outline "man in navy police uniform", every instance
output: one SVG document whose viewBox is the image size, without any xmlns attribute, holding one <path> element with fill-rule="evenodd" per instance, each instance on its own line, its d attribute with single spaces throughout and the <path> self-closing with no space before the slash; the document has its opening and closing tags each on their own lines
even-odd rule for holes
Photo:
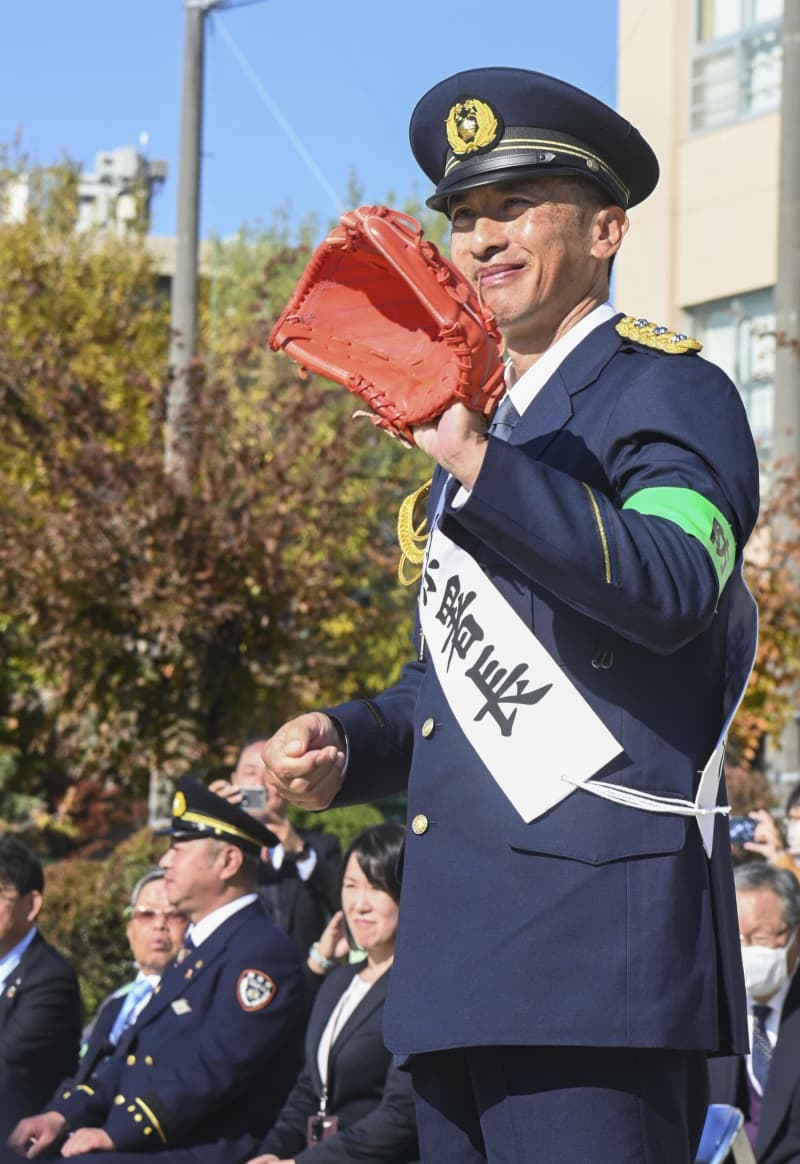
<svg viewBox="0 0 800 1164">
<path fill-rule="evenodd" d="M 415 433 L 417 444 L 436 464 L 429 502 L 429 544 L 420 591 L 417 658 L 387 692 L 291 720 L 272 737 L 263 753 L 270 781 L 306 809 L 386 796 L 407 785 L 409 809 L 397 951 L 385 1017 L 386 1043 L 413 1071 L 423 1161 L 559 1164 L 690 1164 L 707 1107 L 706 1054 L 746 1049 L 746 1025 L 730 854 L 724 817 L 696 811 L 699 775 L 717 750 L 734 689 L 743 685 L 752 635 L 738 566 L 758 508 L 758 470 L 753 441 L 737 389 L 689 338 L 616 312 L 609 303 L 609 269 L 628 229 L 627 209 L 647 198 L 658 180 L 658 161 L 636 128 L 590 96 L 553 78 L 519 69 L 489 68 L 457 73 L 424 94 L 411 117 L 411 150 L 436 188 L 428 204 L 450 217 L 452 258 L 497 317 L 506 344 L 508 396 L 519 418 L 495 429 L 459 403 Z M 725 791 L 711 766 L 711 806 Z"/>
<path fill-rule="evenodd" d="M 91 1079 L 74 1087 L 70 1081 L 58 1089 L 45 1112 L 19 1122 L 9 1141 L 19 1154 L 34 1159 L 68 1134 L 60 1154 L 95 1164 L 125 1164 L 152 1153 L 164 1164 L 226 1164 L 236 1156 L 236 1140 L 265 1133 L 278 1112 L 299 1071 L 306 1010 L 299 957 L 292 942 L 264 912 L 256 894 L 260 846 L 274 843 L 273 835 L 238 806 L 231 805 L 188 776 L 180 779 L 173 803 L 170 847 L 162 859 L 169 901 L 191 920 L 178 958 L 163 972 L 154 994 Z"/>
</svg>

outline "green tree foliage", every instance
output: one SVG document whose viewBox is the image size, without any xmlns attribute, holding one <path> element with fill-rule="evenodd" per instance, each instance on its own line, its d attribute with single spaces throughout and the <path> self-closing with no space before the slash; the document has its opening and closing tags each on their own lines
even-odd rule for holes
<svg viewBox="0 0 800 1164">
<path fill-rule="evenodd" d="M 755 666 L 746 692 L 730 733 L 731 756 L 743 767 L 745 777 L 759 757 L 766 736 L 777 740 L 796 711 L 798 686 L 800 682 L 800 473 L 796 464 L 780 463 L 773 467 L 769 484 L 764 494 L 758 525 L 745 553 L 745 577 L 759 607 L 760 631 Z M 744 798 L 765 802 L 758 787 Z"/>
<path fill-rule="evenodd" d="M 53 809 L 78 779 L 142 796 L 152 778 L 169 780 L 189 768 L 225 773 L 243 739 L 267 732 L 297 710 L 376 689 L 394 677 L 408 653 L 412 594 L 397 585 L 394 521 L 400 500 L 428 474 L 424 458 L 403 448 L 364 420 L 352 421 L 353 399 L 340 388 L 310 377 L 266 347 L 268 331 L 307 258 L 310 239 L 291 239 L 278 227 L 216 245 L 203 307 L 204 357 L 196 362 L 197 467 L 190 497 L 169 490 L 162 463 L 169 308 L 143 237 L 114 238 L 74 233 L 74 175 L 62 170 L 41 183 L 26 221 L 0 225 L 0 659 L 0 816 L 12 795 L 34 796 Z"/>
</svg>

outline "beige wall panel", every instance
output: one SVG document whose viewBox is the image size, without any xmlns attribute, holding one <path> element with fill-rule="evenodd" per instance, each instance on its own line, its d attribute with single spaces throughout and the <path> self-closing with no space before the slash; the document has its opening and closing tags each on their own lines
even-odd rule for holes
<svg viewBox="0 0 800 1164">
<path fill-rule="evenodd" d="M 618 11 L 618 109 L 641 131 L 657 153 L 661 168 L 660 184 L 643 205 L 631 211 L 631 230 L 617 264 L 614 301 L 622 310 L 673 326 L 681 325 L 674 306 L 675 240 L 675 204 L 678 173 L 677 150 L 686 116 L 687 21 L 689 0 L 677 0 L 669 4 L 653 4 L 646 0 L 620 0 Z"/>
<path fill-rule="evenodd" d="M 673 326 L 682 326 L 682 307 L 774 284 L 776 273 L 776 252 L 779 119 L 777 114 L 754 118 L 722 129 L 690 137 L 688 126 L 690 25 L 693 9 L 691 0 L 652 4 L 649 0 L 618 0 L 618 108 L 646 135 L 659 157 L 663 176 L 653 196 L 631 214 L 633 228 L 618 262 L 614 300 L 623 308 Z"/>
<path fill-rule="evenodd" d="M 616 263 L 613 296 L 615 306 L 627 314 L 645 318 L 677 329 L 681 323 L 674 314 L 670 290 L 671 280 L 667 277 L 670 267 L 669 232 L 666 228 L 663 215 L 650 215 L 646 218 L 637 219 L 635 209 L 631 217 L 632 225 Z"/>
<path fill-rule="evenodd" d="M 682 305 L 698 303 L 773 284 L 776 276 L 776 255 L 779 116 L 775 114 L 745 121 L 725 129 L 687 139 L 681 147 L 676 205 L 676 299 Z"/>
</svg>

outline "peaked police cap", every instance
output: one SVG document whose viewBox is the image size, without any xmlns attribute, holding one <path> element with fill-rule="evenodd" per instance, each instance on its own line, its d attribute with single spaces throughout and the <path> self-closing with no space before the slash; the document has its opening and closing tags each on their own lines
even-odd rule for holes
<svg viewBox="0 0 800 1164">
<path fill-rule="evenodd" d="M 245 810 L 212 792 L 198 780 L 188 775 L 180 778 L 177 784 L 172 803 L 172 817 L 170 826 L 160 831 L 162 835 L 170 835 L 177 839 L 191 839 L 208 838 L 222 840 L 236 845 L 247 852 L 258 854 L 262 847 L 275 847 L 278 843 L 278 838 Z"/>
<path fill-rule="evenodd" d="M 499 67 L 462 71 L 438 83 L 421 98 L 412 114 L 409 133 L 412 153 L 436 189 L 427 202 L 432 209 L 446 211 L 451 195 L 478 186 L 549 174 L 578 174 L 593 181 L 609 195 L 609 201 L 627 209 L 644 200 L 654 189 L 660 173 L 656 155 L 637 129 L 612 109 L 580 89 L 549 75 L 516 68 Z"/>
</svg>

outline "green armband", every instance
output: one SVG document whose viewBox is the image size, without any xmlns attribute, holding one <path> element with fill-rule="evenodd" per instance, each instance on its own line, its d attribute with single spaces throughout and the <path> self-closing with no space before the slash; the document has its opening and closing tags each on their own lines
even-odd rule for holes
<svg viewBox="0 0 800 1164">
<path fill-rule="evenodd" d="M 644 515 L 657 516 L 671 521 L 701 543 L 710 557 L 716 572 L 720 594 L 732 572 L 736 556 L 736 544 L 730 524 L 719 509 L 700 494 L 691 489 L 679 487 L 654 487 L 641 490 L 626 500 L 622 509 L 632 509 Z"/>
</svg>

